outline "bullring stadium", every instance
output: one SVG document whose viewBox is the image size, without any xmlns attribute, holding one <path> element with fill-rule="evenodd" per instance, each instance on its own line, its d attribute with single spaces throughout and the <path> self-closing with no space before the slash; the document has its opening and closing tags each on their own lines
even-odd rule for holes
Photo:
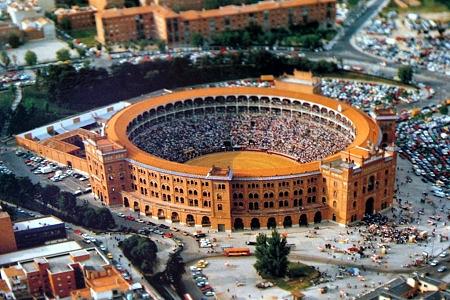
<svg viewBox="0 0 450 300">
<path fill-rule="evenodd" d="M 55 124 L 45 129 L 51 138 L 39 139 L 35 131 L 16 136 L 19 144 L 51 159 L 62 162 L 89 174 L 93 191 L 98 199 L 108 205 L 122 205 L 147 216 L 197 227 L 207 227 L 220 231 L 299 226 L 328 221 L 346 224 L 360 220 L 365 216 L 389 207 L 393 201 L 396 158 L 391 146 L 394 140 L 395 116 L 392 111 L 382 109 L 372 112 L 370 116 L 346 104 L 318 95 L 277 88 L 234 87 L 190 89 L 149 98 L 116 110 L 109 109 L 110 116 L 95 131 L 81 127 L 55 134 Z M 74 140 L 83 141 L 75 146 Z"/>
</svg>

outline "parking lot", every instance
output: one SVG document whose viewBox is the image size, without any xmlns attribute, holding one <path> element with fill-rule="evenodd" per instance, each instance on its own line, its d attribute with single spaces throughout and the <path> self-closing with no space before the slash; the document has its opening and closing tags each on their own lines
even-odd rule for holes
<svg viewBox="0 0 450 300">
<path fill-rule="evenodd" d="M 29 177 L 33 183 L 40 183 L 44 185 L 53 184 L 58 186 L 61 190 L 73 193 L 76 196 L 80 196 L 83 194 L 90 194 L 91 190 L 87 175 L 67 168 L 54 162 L 49 161 L 30 152 L 20 150 L 15 152 L 11 151 L 0 153 L 0 159 L 3 166 L 19 177 Z"/>
<path fill-rule="evenodd" d="M 450 140 L 449 136 L 450 116 L 444 116 L 434 113 L 431 118 L 417 118 L 404 121 L 399 124 L 397 128 L 397 136 L 398 134 L 397 145 L 400 147 L 399 152 L 401 156 L 412 162 L 412 169 L 416 175 L 420 175 L 423 182 L 433 184 L 430 189 L 424 191 L 431 193 L 440 198 L 445 198 L 450 200 Z M 431 108 L 423 107 L 422 112 L 431 112 Z"/>
<path fill-rule="evenodd" d="M 415 14 L 403 14 L 399 15 L 393 11 L 391 11 L 385 15 L 376 17 L 356 36 L 355 41 L 356 45 L 364 51 L 371 54 L 390 61 L 397 63 L 409 64 L 416 67 L 421 67 L 433 72 L 437 72 L 450 75 L 450 33 L 449 29 L 428 18 Z"/>
<path fill-rule="evenodd" d="M 411 88 L 407 88 L 380 83 L 359 81 L 336 79 L 322 79 L 320 86 L 322 95 L 346 102 L 364 111 L 368 111 L 378 105 L 395 105 L 401 103 L 416 103 L 421 99 L 425 98 L 424 92 L 422 90 Z"/>
</svg>

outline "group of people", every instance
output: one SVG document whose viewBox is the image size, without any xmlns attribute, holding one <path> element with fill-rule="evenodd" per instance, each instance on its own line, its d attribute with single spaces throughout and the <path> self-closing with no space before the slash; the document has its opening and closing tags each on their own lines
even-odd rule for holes
<svg viewBox="0 0 450 300">
<path fill-rule="evenodd" d="M 209 153 L 248 149 L 278 152 L 291 157 L 302 163 L 322 159 L 343 149 L 351 143 L 351 136 L 326 125 L 298 116 L 294 116 L 254 113 L 239 113 L 227 114 L 213 113 L 168 120 L 158 123 L 154 123 L 150 126 L 141 130 L 131 138 L 133 143 L 145 151 L 165 159 L 178 162 L 185 162 L 189 160 Z"/>
</svg>

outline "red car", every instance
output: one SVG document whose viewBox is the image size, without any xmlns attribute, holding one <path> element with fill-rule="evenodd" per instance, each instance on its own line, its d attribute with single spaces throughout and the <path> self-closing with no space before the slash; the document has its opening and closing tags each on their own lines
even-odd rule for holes
<svg viewBox="0 0 450 300">
<path fill-rule="evenodd" d="M 125 216 L 126 220 L 133 221 L 135 220 L 135 218 L 131 216 L 126 216 L 126 218 Z"/>
<path fill-rule="evenodd" d="M 167 232 L 162 236 L 165 238 L 172 238 L 173 237 L 173 233 L 169 232 Z"/>
</svg>

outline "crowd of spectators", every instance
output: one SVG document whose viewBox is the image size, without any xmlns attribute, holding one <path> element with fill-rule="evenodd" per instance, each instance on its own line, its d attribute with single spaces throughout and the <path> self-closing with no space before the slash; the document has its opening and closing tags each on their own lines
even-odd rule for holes
<svg viewBox="0 0 450 300">
<path fill-rule="evenodd" d="M 361 32 L 355 39 L 357 45 L 365 51 L 372 54 L 397 63 L 411 64 L 412 66 L 423 67 L 433 72 L 438 72 L 450 75 L 450 32 L 440 25 L 433 21 L 422 18 L 415 14 L 409 14 L 405 16 L 399 16 L 395 13 L 391 12 L 384 16 L 373 19 Z"/>
<path fill-rule="evenodd" d="M 159 123 L 154 123 L 148 128 L 138 129 L 138 133 L 131 137 L 134 144 L 145 151 L 165 159 L 178 162 L 184 162 L 207 153 L 248 149 L 278 152 L 289 156 L 303 163 L 322 159 L 343 149 L 351 143 L 350 135 L 303 117 L 253 113 L 236 113 L 234 114 L 216 114 L 196 115 L 179 119 L 173 119 Z"/>
<path fill-rule="evenodd" d="M 401 102 L 410 103 L 417 102 L 423 96 L 421 91 L 416 89 L 407 89 L 400 86 L 396 86 L 372 82 L 356 81 L 337 79 L 322 79 L 320 88 L 322 95 L 339 100 L 344 101 L 362 110 L 367 111 L 377 105 L 395 105 Z"/>
</svg>

